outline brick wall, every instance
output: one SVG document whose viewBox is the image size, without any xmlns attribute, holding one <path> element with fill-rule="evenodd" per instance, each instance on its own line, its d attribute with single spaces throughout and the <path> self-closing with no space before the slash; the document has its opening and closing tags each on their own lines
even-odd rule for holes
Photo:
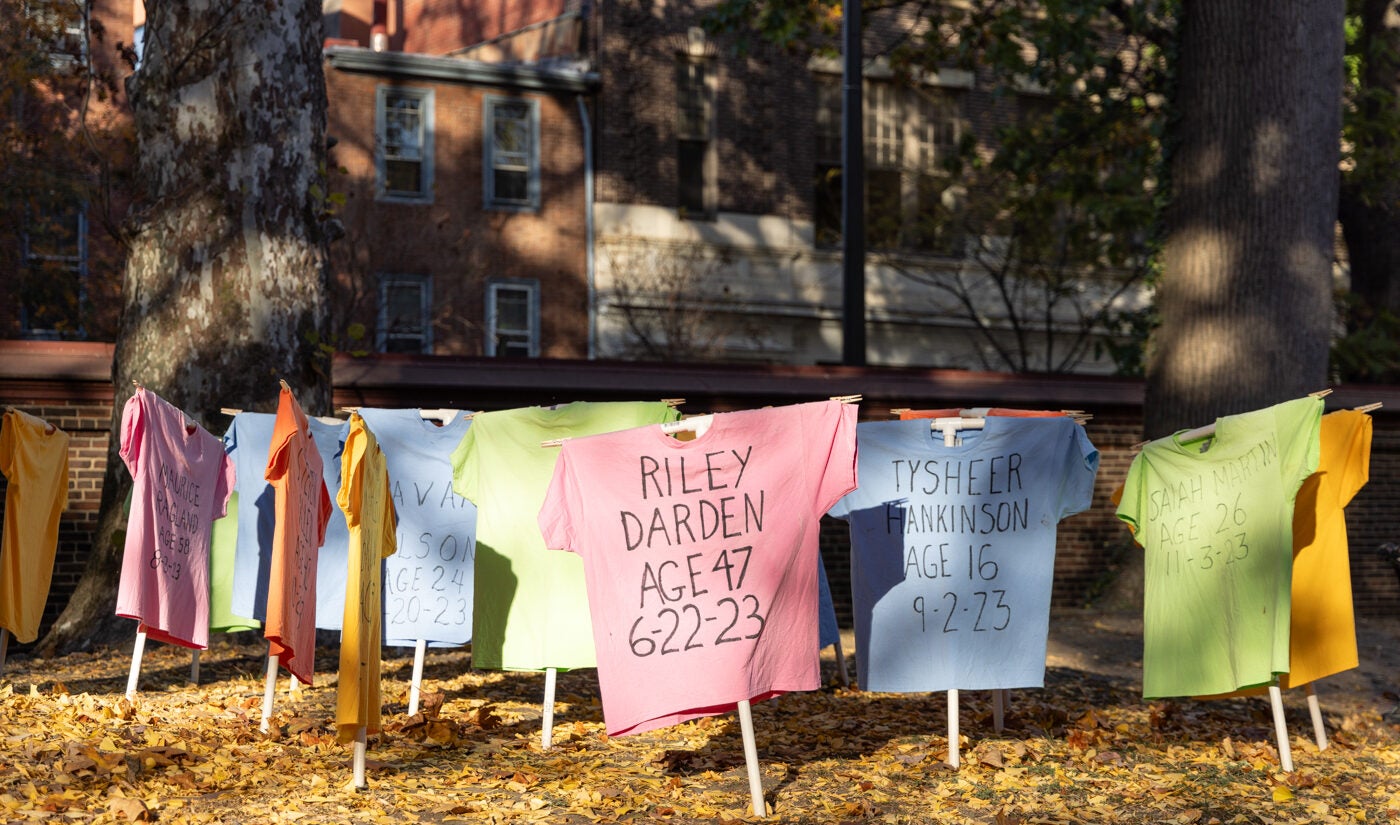
<svg viewBox="0 0 1400 825">
<path fill-rule="evenodd" d="M 330 267 L 335 287 L 333 333 L 342 350 L 374 349 L 378 312 L 378 282 L 382 275 L 427 275 L 433 280 L 433 354 L 478 355 L 484 352 L 487 278 L 533 279 L 539 283 L 541 356 L 561 358 L 585 357 L 588 337 L 583 136 L 575 93 L 504 88 L 423 77 L 386 77 L 327 65 L 326 81 L 329 106 L 328 134 L 338 140 L 331 153 L 331 191 L 346 198 L 336 213 L 347 233 L 330 245 Z M 375 131 L 376 89 L 383 85 L 433 91 L 433 196 L 427 204 L 376 200 Z M 536 103 L 539 112 L 540 207 L 533 211 L 484 210 L 482 130 L 486 96 L 512 96 Z M 353 341 L 348 331 L 356 323 L 368 330 L 365 341 Z"/>
<path fill-rule="evenodd" d="M 1080 607 L 1101 591 L 1131 548 L 1127 533 L 1114 516 L 1110 496 L 1124 478 L 1140 435 L 1140 383 L 1084 377 L 1042 377 L 943 371 L 806 367 L 692 366 L 537 360 L 503 363 L 492 359 L 396 356 L 336 357 L 335 405 L 454 407 L 479 410 L 583 400 L 683 397 L 691 413 L 789 403 L 863 391 L 862 419 L 888 421 L 891 406 L 941 407 L 969 403 L 1086 410 L 1094 416 L 1085 427 L 1102 456 L 1091 509 L 1060 523 L 1052 604 L 1057 607 Z M 0 404 L 16 406 L 52 422 L 71 434 L 69 503 L 62 520 L 53 586 L 45 616 L 45 627 L 52 622 L 81 573 L 98 505 L 111 414 L 110 345 L 0 341 Z M 1391 615 L 1400 601 L 1400 579 L 1375 551 L 1377 544 L 1400 539 L 1400 413 L 1400 387 L 1341 388 L 1329 398 L 1329 409 L 1380 400 L 1387 405 L 1373 414 L 1375 428 L 1370 482 L 1347 509 L 1356 610 L 1362 615 Z M 826 519 L 822 536 L 823 552 L 842 624 L 850 626 L 848 548 L 844 522 Z"/>
</svg>

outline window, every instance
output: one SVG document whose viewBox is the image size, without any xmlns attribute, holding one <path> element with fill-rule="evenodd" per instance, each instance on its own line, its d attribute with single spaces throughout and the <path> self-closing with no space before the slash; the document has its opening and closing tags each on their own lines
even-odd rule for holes
<svg viewBox="0 0 1400 825">
<path fill-rule="evenodd" d="M 431 305 L 431 278 L 423 275 L 387 275 L 380 278 L 377 347 L 380 352 L 397 353 L 419 353 L 428 354 L 432 352 Z"/>
<path fill-rule="evenodd" d="M 36 37 L 49 44 L 49 58 L 51 65 L 58 69 L 87 65 L 87 54 L 85 27 L 88 3 L 82 0 L 24 0 L 24 10 Z"/>
<path fill-rule="evenodd" d="M 713 151 L 713 131 L 714 127 L 712 65 L 709 60 L 684 54 L 676 60 L 677 112 L 677 170 L 678 204 L 683 216 L 708 217 L 714 215 L 716 198 L 715 171 L 717 162 Z"/>
<path fill-rule="evenodd" d="M 866 79 L 863 89 L 864 106 L 863 133 L 866 169 L 865 180 L 866 241 L 871 248 L 953 254 L 959 250 L 956 216 L 959 200 L 950 189 L 948 176 L 943 170 L 943 162 L 956 150 L 961 130 L 957 98 L 945 90 L 925 86 L 909 87 Z M 817 244 L 827 246 L 839 244 L 841 235 L 841 184 L 842 99 L 839 75 L 818 74 L 815 133 L 816 153 L 814 219 Z"/>
<path fill-rule="evenodd" d="M 432 201 L 433 171 L 433 95 L 431 90 L 380 86 L 377 91 L 376 120 L 378 195 L 381 199 L 422 202 Z"/>
<path fill-rule="evenodd" d="M 533 280 L 511 279 L 493 280 L 487 283 L 487 325 L 486 352 L 487 356 L 512 357 L 537 357 L 539 348 L 539 327 L 538 282 Z"/>
<path fill-rule="evenodd" d="M 44 214 L 32 215 L 27 218 L 23 235 L 24 270 L 19 290 L 21 331 L 28 338 L 54 339 L 86 337 L 82 317 L 86 302 L 87 254 L 87 226 L 85 208 L 80 205 L 66 209 L 56 209 Z"/>
<path fill-rule="evenodd" d="M 540 204 L 539 183 L 538 106 L 536 101 L 513 98 L 488 97 L 485 102 L 485 152 L 484 165 L 485 207 L 490 209 L 535 210 Z"/>
</svg>

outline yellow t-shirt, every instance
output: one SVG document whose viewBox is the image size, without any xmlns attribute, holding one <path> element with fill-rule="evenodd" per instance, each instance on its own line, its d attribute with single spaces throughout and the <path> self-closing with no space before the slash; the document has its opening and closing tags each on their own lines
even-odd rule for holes
<svg viewBox="0 0 1400 825">
<path fill-rule="evenodd" d="M 1297 497 L 1295 509 L 1289 673 L 1279 679 L 1282 687 L 1296 687 L 1358 666 L 1358 659 L 1346 525 L 1343 509 L 1368 480 L 1372 430 L 1371 416 L 1354 410 L 1338 410 L 1321 419 L 1321 455 L 1317 472 L 1306 480 Z"/>
<path fill-rule="evenodd" d="M 7 629 L 20 644 L 36 640 L 50 585 L 57 544 L 59 517 L 66 505 L 68 486 L 68 434 L 25 412 L 11 409 L 5 412 L 0 427 L 0 470 L 8 480 L 2 540 L 0 544 L 0 627 Z"/>
<path fill-rule="evenodd" d="M 396 552 L 396 524 L 385 458 L 374 436 L 358 414 L 352 414 L 342 454 L 342 484 L 336 500 L 346 515 L 349 534 L 348 549 L 348 570 L 340 652 L 336 719 L 339 741 L 346 743 L 354 740 L 360 727 L 374 733 L 380 729 L 380 663 L 382 600 L 381 583 L 382 559 Z"/>
</svg>

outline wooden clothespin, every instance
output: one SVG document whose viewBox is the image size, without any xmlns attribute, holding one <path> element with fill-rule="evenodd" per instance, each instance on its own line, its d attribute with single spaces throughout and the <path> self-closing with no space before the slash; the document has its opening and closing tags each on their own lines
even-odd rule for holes
<svg viewBox="0 0 1400 825">
<path fill-rule="evenodd" d="M 285 379 L 279 379 L 279 383 L 282 389 L 290 393 L 292 391 L 290 386 Z"/>
<path fill-rule="evenodd" d="M 1322 390 L 1312 392 L 1308 394 L 1310 398 L 1311 397 L 1321 398 L 1331 394 L 1333 391 L 1330 387 Z"/>
<path fill-rule="evenodd" d="M 906 407 L 900 408 L 891 408 L 888 413 L 895 416 L 901 415 L 909 411 L 911 409 Z"/>
<path fill-rule="evenodd" d="M 567 439 L 565 438 L 556 438 L 542 441 L 540 445 L 542 447 L 560 447 Z"/>
<path fill-rule="evenodd" d="M 361 408 L 358 406 L 343 406 L 339 408 L 339 412 L 349 413 L 353 413 L 357 412 Z"/>
<path fill-rule="evenodd" d="M 1352 408 L 1356 411 L 1365 413 L 1381 408 L 1384 404 L 1381 402 L 1375 402 Z"/>
<path fill-rule="evenodd" d="M 243 412 L 243 410 L 238 408 L 224 407 L 219 410 L 222 414 L 230 416 L 235 416 Z"/>
<path fill-rule="evenodd" d="M 664 398 L 660 401 L 665 405 L 674 408 L 681 406 L 685 403 L 685 398 Z"/>
<path fill-rule="evenodd" d="M 863 396 L 859 394 L 853 395 L 837 396 L 833 396 L 828 400 L 837 401 L 843 403 L 857 403 L 862 400 Z"/>
</svg>

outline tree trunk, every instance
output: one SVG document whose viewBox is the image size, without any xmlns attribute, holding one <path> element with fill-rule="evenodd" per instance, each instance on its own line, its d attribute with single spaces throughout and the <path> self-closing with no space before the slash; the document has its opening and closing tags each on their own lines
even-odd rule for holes
<svg viewBox="0 0 1400 825">
<path fill-rule="evenodd" d="M 1397 144 L 1393 127 L 1396 117 L 1395 107 L 1400 100 L 1400 5 L 1394 0 L 1362 0 L 1358 49 L 1361 59 L 1356 128 L 1352 129 L 1354 166 L 1343 178 L 1339 213 L 1348 250 L 1352 291 L 1369 311 L 1387 310 L 1400 317 L 1400 234 L 1395 231 L 1400 222 L 1400 181 L 1396 177 Z"/>
<path fill-rule="evenodd" d="M 138 180 L 144 191 L 128 222 L 132 236 L 123 291 L 123 311 L 112 370 L 116 396 L 99 524 L 86 571 L 71 600 L 38 649 L 47 654 L 132 637 L 136 623 L 113 616 L 126 521 L 121 509 L 132 480 L 118 455 L 121 409 L 138 381 L 219 435 L 229 423 L 221 407 L 273 410 L 283 378 L 309 413 L 327 413 L 330 402 L 330 357 L 321 347 L 326 315 L 325 250 L 321 227 L 326 106 L 321 54 L 321 2 L 298 0 L 268 4 L 148 0 L 144 61 L 128 84 L 140 146 Z"/>
<path fill-rule="evenodd" d="M 1144 430 L 1149 438 L 1212 422 L 1217 416 L 1250 410 L 1325 388 L 1332 318 L 1331 273 L 1337 205 L 1344 18 L 1342 1 L 1283 0 L 1263 7 L 1234 0 L 1184 0 L 1181 11 L 1177 63 L 1176 119 L 1170 133 L 1172 190 L 1166 221 L 1165 268 L 1157 296 L 1161 320 L 1149 356 Z"/>
</svg>

